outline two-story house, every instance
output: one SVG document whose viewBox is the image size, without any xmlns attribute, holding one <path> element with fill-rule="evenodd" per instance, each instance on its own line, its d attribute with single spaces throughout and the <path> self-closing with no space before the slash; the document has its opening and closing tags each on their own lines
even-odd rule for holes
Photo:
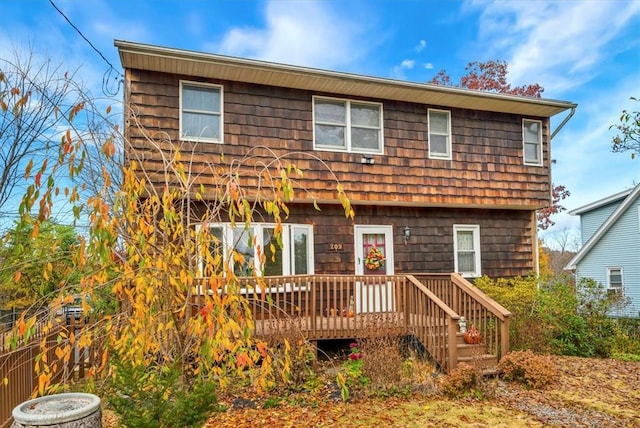
<svg viewBox="0 0 640 428">
<path fill-rule="evenodd" d="M 371 320 L 384 320 L 391 333 L 415 336 L 445 371 L 473 357 L 460 336 L 457 323 L 463 315 L 482 331 L 487 363 L 491 367 L 509 348 L 509 312 L 482 294 L 464 278 L 523 276 L 537 269 L 536 210 L 551 204 L 550 161 L 551 117 L 577 107 L 571 102 L 489 93 L 202 53 L 116 40 L 125 75 L 125 130 L 128 158 L 141 160 L 149 184 L 164 187 L 166 160 L 178 148 L 195 186 L 204 191 L 203 200 L 219 201 L 219 176 L 233 164 L 233 177 L 249 199 L 257 197 L 261 184 L 260 173 L 278 157 L 302 170 L 304 176 L 295 176 L 297 191 L 283 227 L 281 245 L 272 245 L 275 225 L 257 212 L 248 232 L 221 217 L 204 222 L 221 243 L 224 256 L 240 253 L 233 266 L 239 277 L 258 270 L 267 276 L 267 290 L 280 310 L 264 312 L 264 298 L 258 295 L 251 300 L 257 320 L 285 313 L 310 340 L 359 337 Z M 340 183 L 355 210 L 355 220 L 348 219 L 336 197 L 336 183 Z M 260 248 L 271 248 L 272 257 L 260 257 Z M 202 212 L 201 203 L 194 202 L 193 213 Z M 255 332 L 269 334 L 258 322 Z M 368 314 L 383 313 L 383 318 Z"/>
<path fill-rule="evenodd" d="M 382 252 L 385 259 L 379 273 L 434 272 L 458 272 L 467 277 L 511 277 L 537 270 L 536 210 L 550 204 L 550 117 L 576 107 L 570 102 L 480 92 L 209 54 L 121 41 L 115 41 L 125 72 L 126 106 L 150 135 L 164 136 L 157 145 L 170 151 L 172 145 L 193 154 L 190 164 L 205 185 L 211 177 L 207 165 L 223 154 L 227 162 L 244 159 L 248 171 L 270 156 L 285 156 L 305 173 L 299 184 L 309 192 L 298 192 L 290 213 L 280 263 L 266 270 L 273 274 L 320 273 L 368 273 L 364 261 L 373 245 Z M 131 147 L 144 160 L 146 169 L 158 168 L 160 153 L 152 149 L 128 118 L 126 128 Z M 347 220 L 335 197 L 335 180 L 341 183 L 356 211 L 355 223 Z M 215 225 L 222 239 L 244 246 L 227 224 Z M 268 241 L 270 224 L 255 224 L 255 235 Z M 319 203 L 321 211 L 314 210 L 313 199 Z M 254 251 L 246 244 L 243 251 Z"/>
<path fill-rule="evenodd" d="M 612 315 L 636 317 L 640 317 L 640 183 L 633 188 L 606 197 L 570 211 L 570 214 L 580 215 L 582 247 L 565 268 L 575 272 L 576 278 L 591 278 L 601 283 L 609 292 L 619 294 L 629 299 L 629 304 L 621 308 L 616 308 Z"/>
</svg>

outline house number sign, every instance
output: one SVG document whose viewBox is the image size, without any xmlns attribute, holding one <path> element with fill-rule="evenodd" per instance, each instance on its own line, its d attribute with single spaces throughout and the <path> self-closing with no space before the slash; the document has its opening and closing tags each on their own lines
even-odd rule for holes
<svg viewBox="0 0 640 428">
<path fill-rule="evenodd" d="M 329 243 L 329 250 L 332 251 L 343 251 L 343 244 L 341 243 Z"/>
</svg>

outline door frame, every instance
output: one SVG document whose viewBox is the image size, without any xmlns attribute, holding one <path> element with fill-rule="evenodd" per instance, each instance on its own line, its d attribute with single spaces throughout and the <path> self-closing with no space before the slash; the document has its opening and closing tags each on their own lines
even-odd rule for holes
<svg viewBox="0 0 640 428">
<path fill-rule="evenodd" d="M 394 275 L 394 260 L 393 229 L 393 225 L 354 225 L 354 251 L 355 275 L 364 275 L 364 270 L 363 237 L 364 234 L 384 234 L 385 238 L 385 262 L 386 271 L 385 275 Z"/>
</svg>

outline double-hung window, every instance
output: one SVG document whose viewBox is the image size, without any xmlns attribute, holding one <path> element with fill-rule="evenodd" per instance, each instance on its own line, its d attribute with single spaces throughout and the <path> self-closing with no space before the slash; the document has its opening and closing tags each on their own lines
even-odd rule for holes
<svg viewBox="0 0 640 428">
<path fill-rule="evenodd" d="M 523 142 L 524 164 L 528 165 L 543 166 L 542 145 L 542 122 L 537 120 L 531 120 L 523 119 Z"/>
<path fill-rule="evenodd" d="M 428 109 L 429 158 L 444 159 L 450 160 L 452 158 L 451 151 L 451 116 L 449 111 L 430 109 Z"/>
<path fill-rule="evenodd" d="M 313 230 L 311 225 L 291 224 L 282 225 L 282 234 L 278 237 L 275 232 L 276 224 L 253 224 L 249 227 L 237 225 L 233 227 L 229 224 L 219 224 L 210 226 L 213 243 L 210 248 L 211 254 L 220 256 L 223 264 L 232 266 L 235 274 L 239 276 L 252 276 L 255 272 L 270 276 L 313 274 Z M 205 272 L 204 265 L 201 270 Z"/>
<path fill-rule="evenodd" d="M 622 268 L 616 267 L 607 267 L 607 290 L 609 293 L 622 294 L 623 292 L 623 273 Z"/>
<path fill-rule="evenodd" d="M 319 97 L 313 97 L 314 117 L 314 149 L 364 153 L 383 154 L 383 127 L 382 104 L 378 103 Z"/>
<path fill-rule="evenodd" d="M 459 273 L 466 277 L 477 277 L 481 276 L 480 232 L 479 225 L 454 225 L 454 268 L 455 272 Z"/>
<path fill-rule="evenodd" d="M 223 91 L 221 86 L 217 85 L 187 82 L 183 81 L 180 84 L 180 136 L 182 140 L 213 142 L 222 143 L 223 139 Z"/>
</svg>

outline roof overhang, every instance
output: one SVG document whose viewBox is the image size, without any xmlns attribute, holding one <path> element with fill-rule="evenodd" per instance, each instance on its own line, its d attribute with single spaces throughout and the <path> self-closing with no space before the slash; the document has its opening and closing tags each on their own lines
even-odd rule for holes
<svg viewBox="0 0 640 428">
<path fill-rule="evenodd" d="M 571 102 L 484 92 L 423 83 L 418 83 L 297 66 L 163 47 L 119 40 L 115 40 L 115 45 L 118 49 L 122 66 L 126 69 L 138 69 L 205 78 L 236 81 L 351 96 L 412 102 L 430 105 L 509 113 L 538 117 L 550 117 L 578 106 Z"/>
</svg>

